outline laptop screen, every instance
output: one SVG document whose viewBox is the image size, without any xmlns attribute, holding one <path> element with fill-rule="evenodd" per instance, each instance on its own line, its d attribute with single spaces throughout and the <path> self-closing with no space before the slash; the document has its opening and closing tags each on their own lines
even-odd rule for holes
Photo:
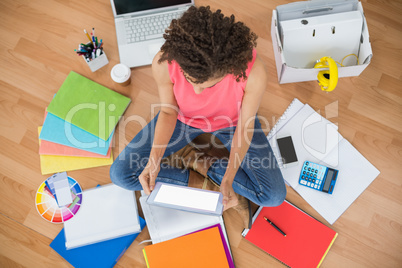
<svg viewBox="0 0 402 268">
<path fill-rule="evenodd" d="M 157 8 L 161 8 L 179 5 L 186 4 L 191 4 L 191 0 L 114 0 L 115 9 L 117 15 L 120 15 L 135 12 L 148 10 Z"/>
</svg>

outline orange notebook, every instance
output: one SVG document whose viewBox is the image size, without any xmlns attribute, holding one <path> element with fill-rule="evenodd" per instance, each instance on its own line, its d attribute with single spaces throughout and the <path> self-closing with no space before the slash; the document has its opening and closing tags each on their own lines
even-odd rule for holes
<svg viewBox="0 0 402 268">
<path fill-rule="evenodd" d="M 291 267 L 319 267 L 325 256 L 329 250 L 337 236 L 337 233 L 317 220 L 307 214 L 290 203 L 286 201 L 277 207 L 263 207 L 258 210 L 251 228 L 245 236 L 246 239 L 283 263 Z M 279 232 L 277 229 L 264 219 L 264 216 L 278 227 L 286 236 Z"/>
<path fill-rule="evenodd" d="M 147 246 L 143 249 L 143 252 L 148 268 L 166 268 L 170 267 L 181 268 L 206 268 L 230 268 L 223 244 L 221 235 L 218 227 L 213 227 L 183 236 L 155 244 Z"/>
</svg>

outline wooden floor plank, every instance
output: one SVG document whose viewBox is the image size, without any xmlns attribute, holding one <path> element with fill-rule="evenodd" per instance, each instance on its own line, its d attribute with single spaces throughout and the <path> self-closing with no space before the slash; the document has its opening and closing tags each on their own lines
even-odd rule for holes
<svg viewBox="0 0 402 268">
<path fill-rule="evenodd" d="M 56 259 L 50 259 L 48 257 L 52 250 L 49 245 L 52 240 L 43 236 L 40 234 L 24 226 L 1 214 L 0 215 L 0 255 L 3 256 L 0 260 L 5 260 L 4 264 L 8 262 L 16 263 L 24 267 L 68 267 L 60 256 Z"/>
</svg>

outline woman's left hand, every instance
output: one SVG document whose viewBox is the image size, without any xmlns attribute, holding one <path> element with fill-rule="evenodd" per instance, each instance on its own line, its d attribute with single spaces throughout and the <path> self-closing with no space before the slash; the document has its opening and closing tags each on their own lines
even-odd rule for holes
<svg viewBox="0 0 402 268">
<path fill-rule="evenodd" d="M 237 196 L 236 196 L 232 186 L 232 182 L 225 180 L 225 178 L 224 178 L 220 186 L 220 190 L 223 195 L 223 200 L 224 210 L 226 210 L 237 205 L 238 204 L 238 200 Z"/>
</svg>

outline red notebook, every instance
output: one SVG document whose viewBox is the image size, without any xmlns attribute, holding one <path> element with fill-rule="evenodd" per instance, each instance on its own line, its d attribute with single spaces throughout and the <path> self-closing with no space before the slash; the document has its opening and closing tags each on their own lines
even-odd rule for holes
<svg viewBox="0 0 402 268">
<path fill-rule="evenodd" d="M 325 256 L 329 250 L 337 236 L 337 233 L 317 220 L 307 214 L 290 203 L 286 201 L 277 207 L 263 207 L 258 210 L 251 228 L 245 236 L 246 239 L 283 263 L 291 267 L 319 267 Z M 272 225 L 263 218 L 265 217 L 268 219 L 286 235 L 286 237 Z"/>
</svg>

